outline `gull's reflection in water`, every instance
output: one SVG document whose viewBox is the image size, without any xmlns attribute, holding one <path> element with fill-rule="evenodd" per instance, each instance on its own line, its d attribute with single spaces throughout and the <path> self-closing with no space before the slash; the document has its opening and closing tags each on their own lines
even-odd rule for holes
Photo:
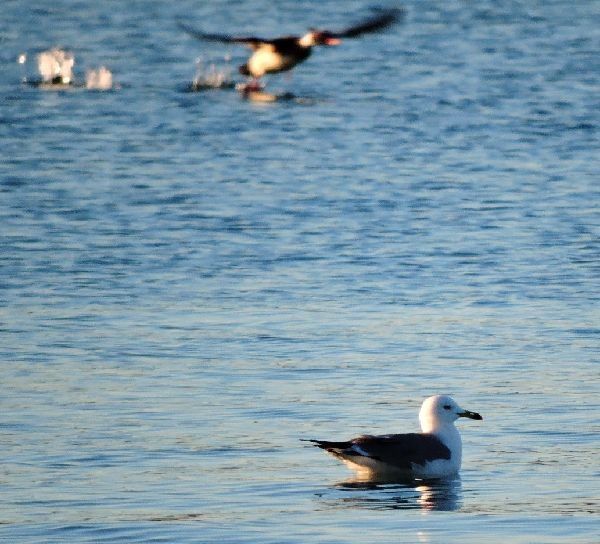
<svg viewBox="0 0 600 544">
<path fill-rule="evenodd" d="M 350 480 L 336 484 L 335 488 L 344 493 L 339 498 L 341 505 L 366 509 L 406 509 L 430 511 L 454 511 L 460 509 L 462 502 L 462 491 L 460 478 L 423 481 L 388 481 L 366 480 Z"/>
</svg>

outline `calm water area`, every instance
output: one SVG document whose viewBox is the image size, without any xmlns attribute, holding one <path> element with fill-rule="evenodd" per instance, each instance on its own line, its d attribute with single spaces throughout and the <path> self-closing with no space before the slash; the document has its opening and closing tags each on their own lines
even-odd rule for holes
<svg viewBox="0 0 600 544">
<path fill-rule="evenodd" d="M 199 59 L 241 80 L 236 71 L 248 53 L 241 47 L 195 41 L 177 28 L 177 18 L 206 31 L 275 36 L 301 32 L 312 26 L 339 28 L 368 16 L 371 3 L 299 0 L 177 1 L 3 0 L 0 33 L 0 543 L 367 543 L 591 543 L 600 541 L 600 166 L 600 3 L 587 0 L 505 1 L 405 0 L 406 20 L 392 29 L 320 50 L 291 73 L 267 78 L 267 89 L 296 97 L 267 104 L 245 100 L 233 89 L 187 92 Z M 461 478 L 437 483 L 358 485 L 343 464 L 299 439 L 347 439 L 358 434 L 418 431 L 418 410 L 425 396 L 450 392 L 463 407 L 482 413 L 484 421 L 458 421 L 464 443 Z M 74 52 L 79 81 L 88 68 L 107 65 L 119 86 L 111 91 L 44 90 L 27 83 L 36 78 L 36 54 L 57 45 Z"/>
</svg>

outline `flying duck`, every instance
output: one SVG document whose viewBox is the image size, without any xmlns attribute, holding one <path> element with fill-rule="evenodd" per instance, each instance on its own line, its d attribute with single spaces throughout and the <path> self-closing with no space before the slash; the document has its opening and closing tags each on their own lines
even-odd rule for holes
<svg viewBox="0 0 600 544">
<path fill-rule="evenodd" d="M 453 423 L 460 417 L 483 420 L 480 414 L 463 409 L 448 395 L 437 395 L 428 398 L 423 402 L 419 415 L 422 432 L 418 433 L 378 435 L 365 435 L 346 441 L 307 440 L 318 447 L 325 450 L 357 472 L 360 479 L 398 479 L 402 480 L 447 478 L 457 474 L 461 465 L 462 448 L 460 434 Z"/>
<path fill-rule="evenodd" d="M 355 38 L 363 34 L 375 32 L 385 29 L 399 20 L 403 15 L 403 11 L 399 9 L 391 9 L 380 12 L 376 15 L 358 24 L 337 32 L 325 30 L 311 29 L 302 36 L 286 36 L 273 39 L 265 39 L 252 36 L 235 36 L 223 34 L 204 33 L 178 21 L 179 27 L 196 39 L 227 43 L 237 43 L 245 45 L 254 51 L 247 62 L 239 67 L 239 73 L 252 78 L 251 82 L 245 86 L 244 91 L 261 91 L 260 78 L 266 74 L 288 71 L 298 64 L 306 60 L 311 54 L 313 46 L 332 46 L 340 44 L 342 38 Z"/>
</svg>

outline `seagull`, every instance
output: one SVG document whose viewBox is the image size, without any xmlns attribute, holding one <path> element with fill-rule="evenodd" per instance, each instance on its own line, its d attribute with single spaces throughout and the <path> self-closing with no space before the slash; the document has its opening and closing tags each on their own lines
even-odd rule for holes
<svg viewBox="0 0 600 544">
<path fill-rule="evenodd" d="M 424 400 L 419 415 L 422 433 L 376 435 L 365 435 L 343 442 L 338 442 L 312 439 L 308 441 L 339 459 L 356 472 L 361 479 L 373 479 L 377 478 L 421 480 L 438 479 L 455 476 L 460 469 L 462 450 L 461 437 L 454 423 L 460 416 L 476 420 L 483 420 L 480 414 L 463 409 L 449 395 L 435 395 Z"/>
<path fill-rule="evenodd" d="M 286 36 L 273 39 L 265 39 L 252 36 L 235 36 L 223 34 L 206 33 L 195 29 L 181 22 L 177 22 L 180 28 L 196 39 L 226 43 L 237 43 L 249 47 L 253 52 L 246 63 L 239 67 L 239 72 L 243 75 L 252 77 L 251 82 L 247 84 L 245 90 L 260 91 L 262 87 L 259 79 L 266 74 L 288 71 L 308 58 L 314 46 L 333 46 L 341 43 L 342 38 L 354 38 L 365 34 L 379 31 L 391 26 L 403 16 L 403 11 L 399 9 L 388 9 L 358 24 L 337 32 L 325 30 L 311 29 L 305 34 L 301 36 Z"/>
</svg>

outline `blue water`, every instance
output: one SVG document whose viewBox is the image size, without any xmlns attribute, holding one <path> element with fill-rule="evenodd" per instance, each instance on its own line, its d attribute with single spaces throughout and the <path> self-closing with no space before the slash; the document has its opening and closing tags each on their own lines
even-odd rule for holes
<svg viewBox="0 0 600 544">
<path fill-rule="evenodd" d="M 195 42 L 176 28 L 176 17 L 207 30 L 277 34 L 303 31 L 308 26 L 353 22 L 369 12 L 364 1 L 118 2 L 4 0 L 0 25 L 2 77 L 0 83 L 0 343 L 2 387 L 0 398 L 0 541 L 27 543 L 92 542 L 332 542 L 591 543 L 600 535 L 598 357 L 600 345 L 600 140 L 600 8 L 591 1 L 406 1 L 407 20 L 394 30 L 317 52 L 291 76 L 272 76 L 267 89 L 297 98 L 266 104 L 243 100 L 233 89 L 186 93 L 197 57 L 232 70 L 244 60 L 245 50 Z M 483 414 L 484 422 L 460 421 L 464 450 L 461 480 L 422 486 L 357 486 L 343 466 L 299 438 L 347 438 L 358 433 L 415 431 L 421 399 L 439 392 L 451 392 L 462 406 Z M 88 67 L 109 66 L 120 88 L 108 92 L 46 91 L 21 82 L 35 77 L 35 53 L 56 45 L 71 48 L 80 80 Z M 21 52 L 29 55 L 25 66 L 15 62 Z"/>
</svg>

